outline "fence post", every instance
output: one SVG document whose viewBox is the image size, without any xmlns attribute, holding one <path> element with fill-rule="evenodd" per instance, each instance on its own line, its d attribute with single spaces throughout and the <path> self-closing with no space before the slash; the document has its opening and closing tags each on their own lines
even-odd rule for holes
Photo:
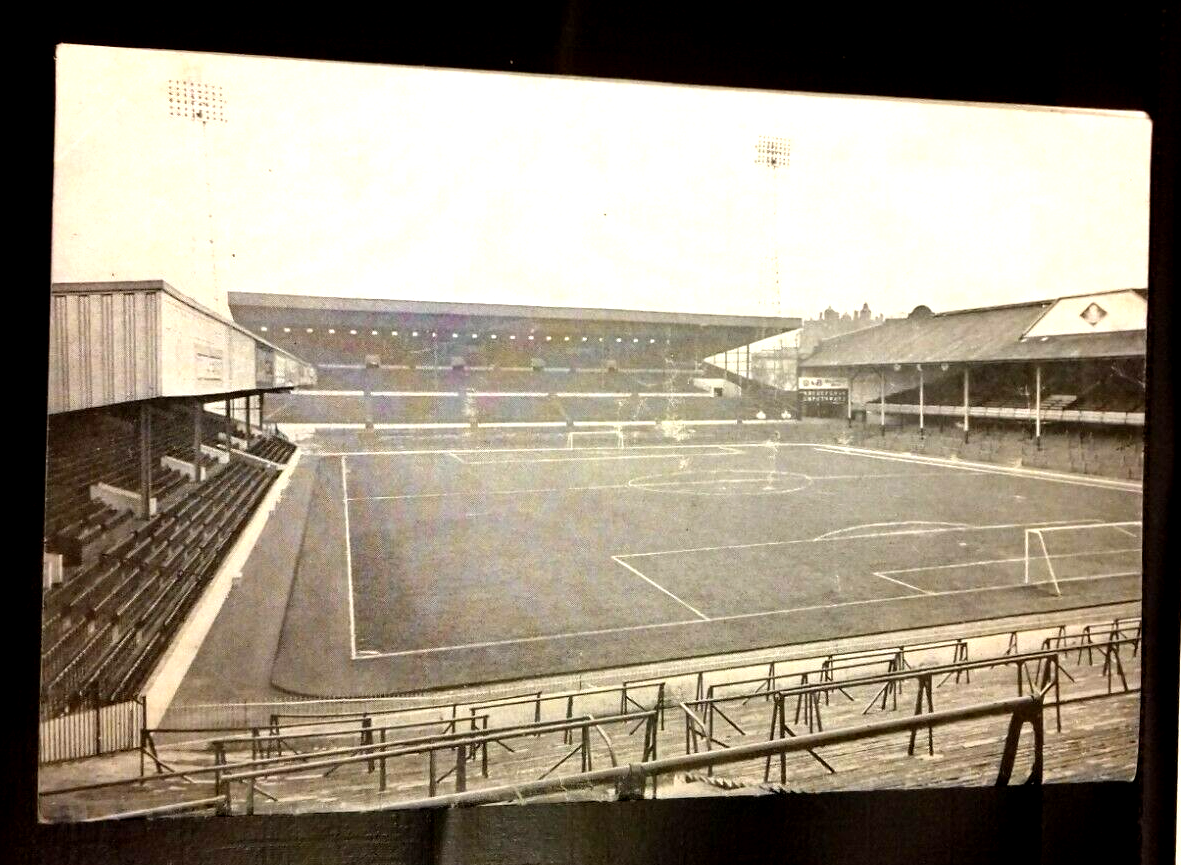
<svg viewBox="0 0 1181 865">
<path fill-rule="evenodd" d="M 147 729 L 146 700 L 146 695 L 141 695 L 136 698 L 136 702 L 139 715 L 139 728 L 141 733 Z"/>
<path fill-rule="evenodd" d="M 1044 735 L 1042 703 L 1039 699 L 1029 708 L 1015 710 L 1011 716 L 996 784 L 1000 787 L 1009 783 L 1014 765 L 1022 727 L 1028 722 L 1034 730 L 1034 758 L 1027 784 L 1041 784 L 1043 779 L 1043 761 Z"/>
<path fill-rule="evenodd" d="M 384 746 L 386 741 L 386 731 L 384 727 L 380 730 L 380 741 L 382 748 L 382 755 L 379 761 L 379 791 L 384 792 L 386 788 L 386 760 Z"/>
<path fill-rule="evenodd" d="M 915 711 L 915 717 L 923 714 L 923 698 L 925 692 L 927 700 L 927 712 L 933 712 L 932 685 L 932 677 L 929 673 L 918 678 Z M 913 757 L 917 735 L 917 728 L 911 730 L 908 754 Z M 928 727 L 929 755 L 933 755 L 933 728 Z"/>
<path fill-rule="evenodd" d="M 361 729 L 361 745 L 373 745 L 373 739 L 371 727 L 373 720 L 366 715 L 362 718 Z M 374 762 L 371 758 L 367 763 L 367 773 L 373 773 L 374 769 Z"/>
<path fill-rule="evenodd" d="M 481 752 L 482 768 L 482 777 L 488 778 L 488 747 L 489 743 L 486 738 L 480 748 Z M 485 715 L 482 724 L 483 731 L 486 733 L 488 728 L 488 719 Z"/>
<path fill-rule="evenodd" d="M 618 782 L 616 790 L 616 801 L 635 801 L 644 799 L 644 776 L 640 765 L 632 763 L 628 767 L 628 774 Z"/>
<path fill-rule="evenodd" d="M 1062 731 L 1061 720 L 1060 674 L 1060 660 L 1058 654 L 1053 655 L 1053 683 L 1055 695 L 1056 731 L 1060 733 Z"/>
<path fill-rule="evenodd" d="M 428 796 L 433 797 L 437 794 L 436 769 L 436 751 L 432 749 L 428 751 L 428 771 L 429 775 L 428 784 Z"/>
<path fill-rule="evenodd" d="M 456 781 L 455 788 L 457 793 L 465 792 L 466 788 L 466 746 L 461 744 L 456 747 Z"/>
<path fill-rule="evenodd" d="M 94 716 L 94 731 L 95 735 L 94 744 L 94 754 L 98 755 L 102 753 L 102 733 L 101 728 L 102 717 L 100 709 L 101 707 L 101 702 L 98 695 L 97 684 L 92 695 L 93 705 L 92 709 Z"/>
</svg>

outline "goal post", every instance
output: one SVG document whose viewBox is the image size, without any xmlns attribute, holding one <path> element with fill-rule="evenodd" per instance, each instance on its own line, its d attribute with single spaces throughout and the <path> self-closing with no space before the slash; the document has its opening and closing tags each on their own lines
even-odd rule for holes
<svg viewBox="0 0 1181 865">
<path fill-rule="evenodd" d="M 1102 578 L 1135 575 L 1141 573 L 1142 537 L 1142 521 L 1102 522 L 1024 528 L 1023 545 L 1023 584 L 1028 585 L 1045 585 L 1057 596 L 1062 596 L 1062 583 Z"/>
<path fill-rule="evenodd" d="M 625 439 L 622 429 L 618 427 L 590 430 L 572 430 L 567 433 L 567 449 L 621 449 L 625 447 Z"/>
</svg>

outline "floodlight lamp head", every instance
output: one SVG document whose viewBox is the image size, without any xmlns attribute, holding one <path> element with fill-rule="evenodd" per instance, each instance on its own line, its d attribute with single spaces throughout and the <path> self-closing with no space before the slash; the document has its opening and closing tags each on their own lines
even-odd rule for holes
<svg viewBox="0 0 1181 865">
<path fill-rule="evenodd" d="M 227 122 L 225 112 L 226 101 L 223 87 L 196 81 L 182 80 L 168 80 L 168 99 L 170 115 L 193 120 L 202 124 Z"/>
<path fill-rule="evenodd" d="M 760 136 L 756 142 L 756 163 L 774 169 L 788 166 L 790 155 L 790 140 L 784 137 Z"/>
</svg>

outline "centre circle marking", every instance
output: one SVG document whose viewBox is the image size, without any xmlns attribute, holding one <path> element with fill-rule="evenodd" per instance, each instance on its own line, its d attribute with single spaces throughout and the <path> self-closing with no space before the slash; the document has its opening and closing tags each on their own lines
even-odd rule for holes
<svg viewBox="0 0 1181 865">
<path fill-rule="evenodd" d="M 811 485 L 811 478 L 799 473 L 750 469 L 721 469 L 717 470 L 691 470 L 650 475 L 634 478 L 626 482 L 629 488 L 653 492 L 705 496 L 732 496 L 779 495 L 794 492 Z"/>
</svg>

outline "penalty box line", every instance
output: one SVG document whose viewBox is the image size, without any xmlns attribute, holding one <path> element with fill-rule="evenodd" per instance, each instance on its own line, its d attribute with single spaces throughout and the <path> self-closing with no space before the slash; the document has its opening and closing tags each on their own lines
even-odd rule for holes
<svg viewBox="0 0 1181 865">
<path fill-rule="evenodd" d="M 963 524 L 936 524 L 930 528 L 865 533 L 842 536 L 829 532 L 813 538 L 804 538 L 702 547 L 615 554 L 619 558 L 633 558 L 720 551 L 763 547 L 832 542 L 889 537 L 957 532 L 994 531 L 1009 529 L 1025 529 L 1064 524 L 1079 524 L 1080 520 L 1065 520 L 1028 523 L 993 524 L 978 526 Z M 915 525 L 911 521 L 896 523 L 896 525 Z M 893 524 L 881 523 L 874 526 L 887 526 Z M 855 529 L 869 526 L 854 526 Z"/>
<path fill-rule="evenodd" d="M 386 652 L 365 651 L 359 654 L 354 652 L 351 660 L 360 661 L 486 648 L 586 637 L 688 626 L 696 626 L 791 614 L 871 605 L 947 596 L 963 595 L 1010 589 L 1021 590 L 1030 587 L 1023 584 L 1014 584 L 934 591 L 923 594 L 898 595 L 886 597 L 726 615 L 705 619 L 693 619 L 578 631 L 528 637 L 512 638 L 463 644 Z M 1136 576 L 1139 572 L 1120 572 L 1115 573 L 1060 579 L 1059 583 L 1090 581 Z"/>
<path fill-rule="evenodd" d="M 704 621 L 710 621 L 709 617 L 693 606 L 688 603 L 666 588 L 650 578 L 634 567 L 624 562 L 616 556 L 611 556 L 612 560 L 637 576 L 679 604 L 695 614 L 698 618 Z"/>
<path fill-rule="evenodd" d="M 892 575 L 987 566 L 1001 564 L 1011 564 L 1025 561 L 1023 556 L 966 562 L 955 562 L 944 564 L 874 571 L 872 575 L 927 595 L 936 594 L 937 590 L 925 589 L 902 580 Z M 1057 554 L 1048 557 L 1055 560 L 1076 557 L 1113 555 L 1134 552 L 1141 552 L 1141 547 L 1108 550 L 1075 552 Z M 1088 579 L 1084 576 L 1069 579 Z M 999 587 L 1009 584 L 994 584 Z M 1060 578 L 1059 582 L 1067 581 Z"/>
</svg>

